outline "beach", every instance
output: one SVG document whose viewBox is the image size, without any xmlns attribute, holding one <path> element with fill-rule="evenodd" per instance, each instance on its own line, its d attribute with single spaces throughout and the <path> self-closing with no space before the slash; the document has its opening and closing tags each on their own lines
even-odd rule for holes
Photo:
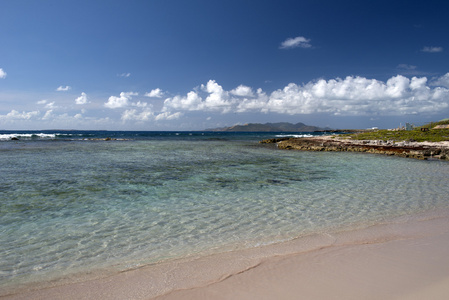
<svg viewBox="0 0 449 300">
<path fill-rule="evenodd" d="M 327 233 L 305 237 L 284 243 L 239 251 L 230 252 L 192 259 L 175 261 L 146 267 L 121 273 L 105 278 L 84 281 L 29 291 L 3 297 L 1 299 L 446 299 L 449 288 L 449 218 L 445 213 L 439 213 L 415 216 L 411 219 L 399 218 L 388 223 L 359 230 L 335 233 Z"/>
</svg>

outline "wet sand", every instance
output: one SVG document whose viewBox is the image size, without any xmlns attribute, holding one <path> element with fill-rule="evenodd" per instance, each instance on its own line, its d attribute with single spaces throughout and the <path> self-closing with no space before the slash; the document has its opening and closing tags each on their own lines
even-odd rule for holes
<svg viewBox="0 0 449 300">
<path fill-rule="evenodd" d="M 356 230 L 341 232 L 327 232 L 282 243 L 255 248 L 162 263 L 97 279 L 80 279 L 76 282 L 62 285 L 55 283 L 53 287 L 18 290 L 0 299 L 446 299 L 449 292 L 449 214 L 440 211 L 438 213 L 398 218 L 387 223 Z"/>
</svg>

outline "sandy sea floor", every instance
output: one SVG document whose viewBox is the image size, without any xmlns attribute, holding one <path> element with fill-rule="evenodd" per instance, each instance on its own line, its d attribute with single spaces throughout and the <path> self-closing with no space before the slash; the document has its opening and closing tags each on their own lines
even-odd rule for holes
<svg viewBox="0 0 449 300">
<path fill-rule="evenodd" d="M 25 290 L 15 291 L 0 299 L 445 299 L 449 291 L 449 214 L 446 210 L 437 212 L 398 218 L 385 223 L 354 231 L 334 233 L 330 232 L 301 238 L 292 241 L 267 246 L 157 264 L 97 279 L 85 278 L 78 278 L 77 282 L 67 283 L 55 282 L 45 288 L 39 287 L 30 287 Z"/>
</svg>

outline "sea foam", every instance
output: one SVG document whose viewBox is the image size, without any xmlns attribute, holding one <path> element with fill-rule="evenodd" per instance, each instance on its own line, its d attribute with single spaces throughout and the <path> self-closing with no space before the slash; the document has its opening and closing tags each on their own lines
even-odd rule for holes
<svg viewBox="0 0 449 300">
<path fill-rule="evenodd" d="M 52 139 L 56 138 L 56 134 L 40 133 L 9 133 L 7 134 L 0 134 L 0 141 L 10 140 L 15 139 Z"/>
</svg>

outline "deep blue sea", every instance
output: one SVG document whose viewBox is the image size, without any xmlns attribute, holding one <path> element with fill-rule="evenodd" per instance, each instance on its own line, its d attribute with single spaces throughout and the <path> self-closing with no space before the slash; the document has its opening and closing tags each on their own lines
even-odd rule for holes
<svg viewBox="0 0 449 300">
<path fill-rule="evenodd" d="M 279 150 L 274 146 L 257 143 L 263 139 L 291 135 L 301 136 L 310 134 L 202 132 L 29 131 L 0 131 L 0 290 L 9 286 L 56 279 L 97 270 L 126 270 L 167 260 L 254 247 L 280 242 L 315 233 L 363 227 L 383 222 L 394 217 L 447 208 L 449 204 L 449 163 L 440 161 L 426 161 L 359 153 L 306 152 Z"/>
</svg>

